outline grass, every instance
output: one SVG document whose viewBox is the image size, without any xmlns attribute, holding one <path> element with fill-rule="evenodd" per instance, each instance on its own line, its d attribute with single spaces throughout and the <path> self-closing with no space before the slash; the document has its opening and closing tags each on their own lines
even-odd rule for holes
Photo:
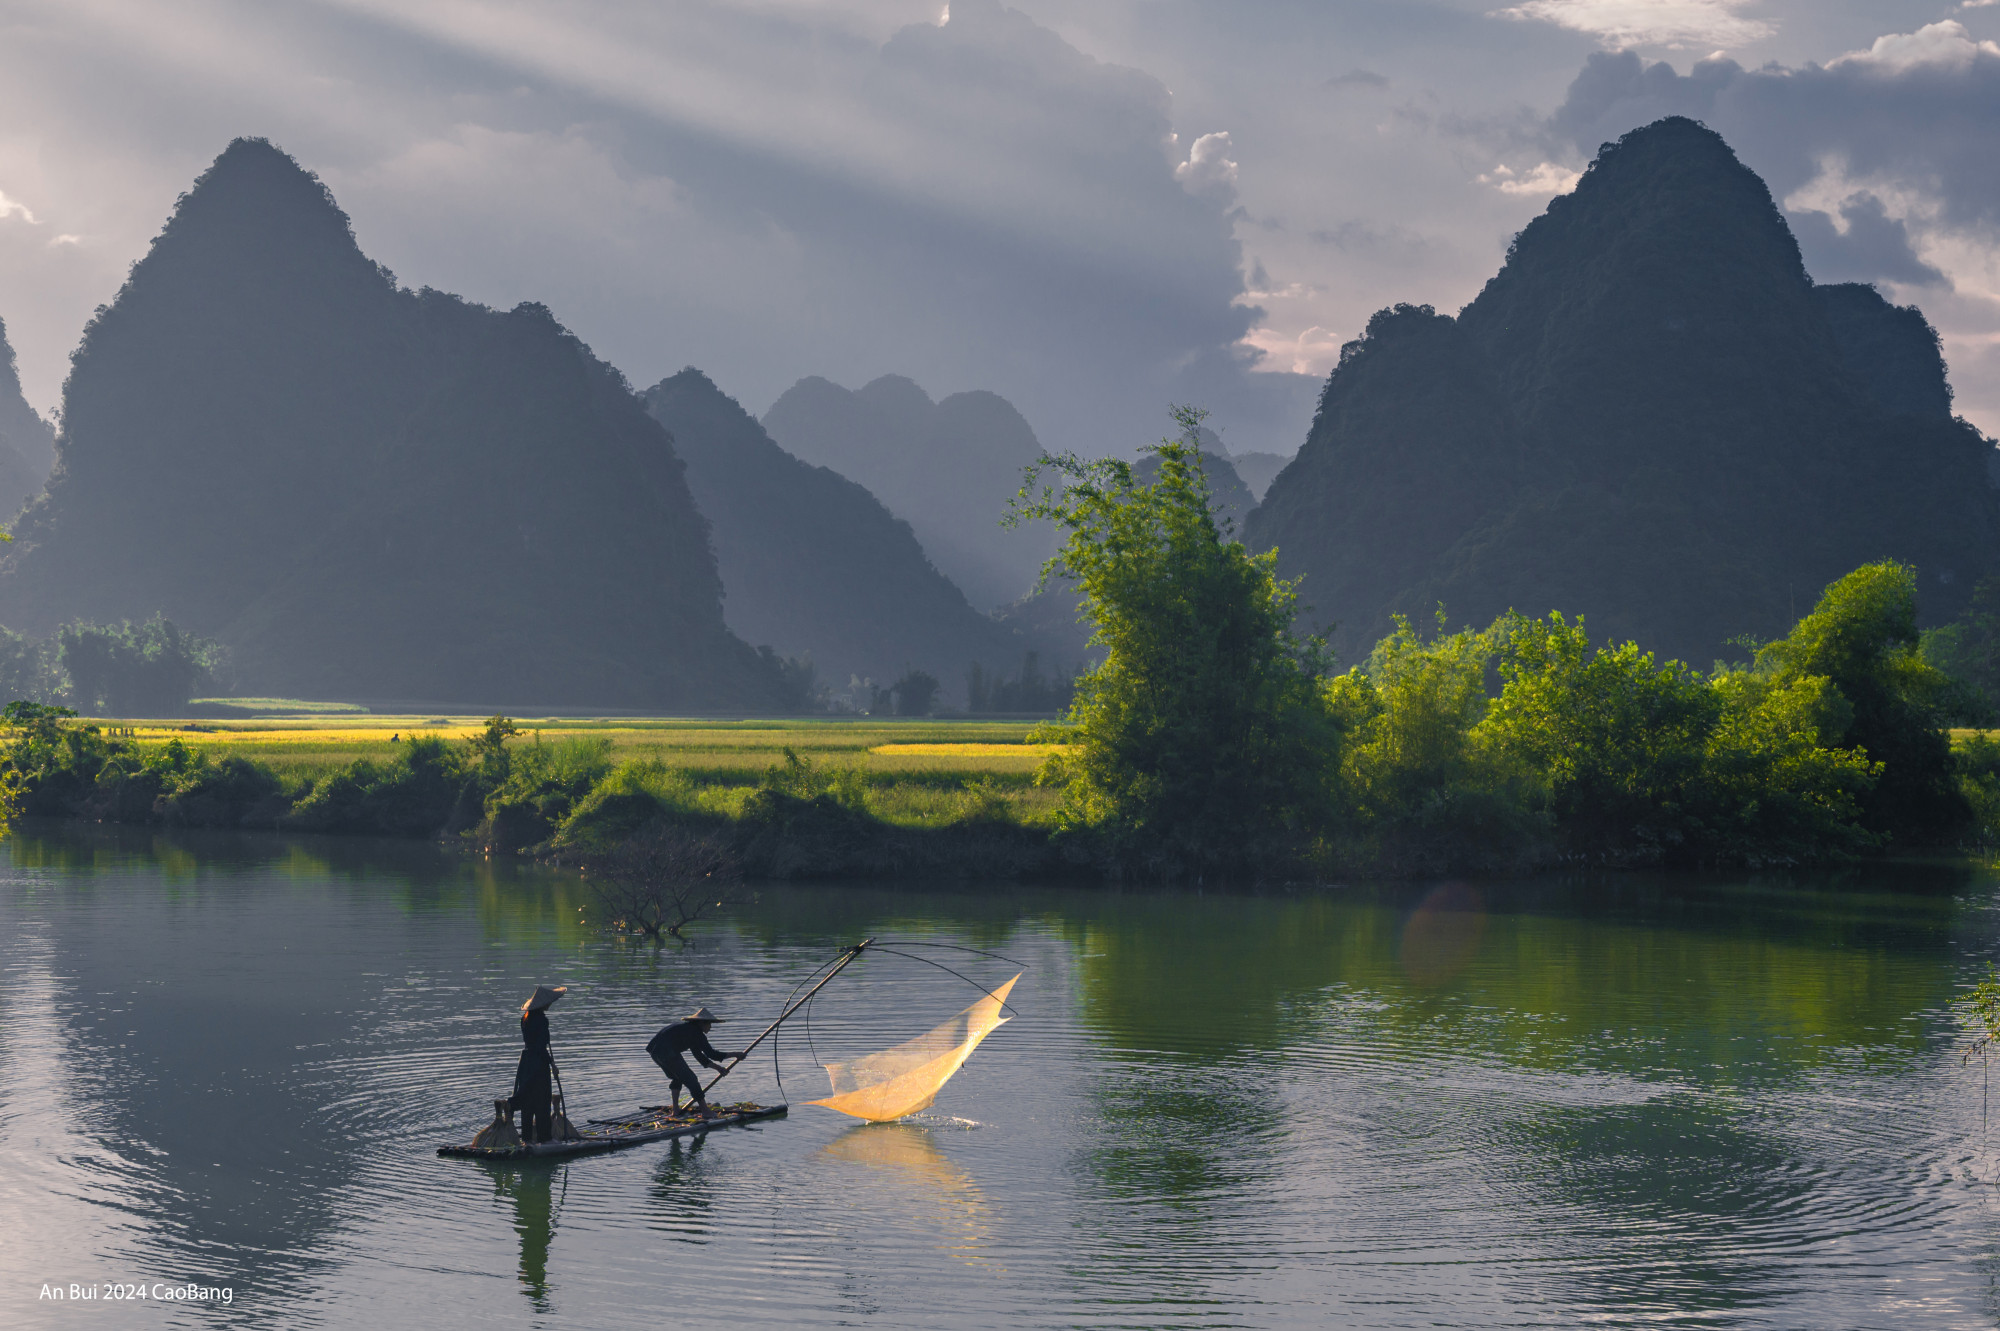
<svg viewBox="0 0 2000 1331">
<path fill-rule="evenodd" d="M 985 801 L 1002 800 L 1019 822 L 1044 822 L 1056 807 L 1057 792 L 1033 786 L 1032 776 L 1051 746 L 1028 744 L 1034 722 L 872 718 L 719 722 L 711 719 L 516 717 L 522 736 L 515 744 L 554 743 L 572 736 L 608 739 L 612 762 L 654 764 L 700 791 L 702 805 L 718 812 L 736 812 L 766 770 L 783 763 L 787 749 L 825 769 L 852 769 L 861 777 L 871 814 L 905 826 L 936 826 L 965 816 Z M 397 716 L 330 712 L 324 715 L 185 721 L 97 719 L 98 724 L 149 747 L 175 740 L 218 759 L 234 754 L 262 762 L 289 779 L 315 779 L 366 757 L 380 761 L 396 756 L 401 742 L 419 734 L 465 740 L 485 730 L 485 716 Z"/>
</svg>

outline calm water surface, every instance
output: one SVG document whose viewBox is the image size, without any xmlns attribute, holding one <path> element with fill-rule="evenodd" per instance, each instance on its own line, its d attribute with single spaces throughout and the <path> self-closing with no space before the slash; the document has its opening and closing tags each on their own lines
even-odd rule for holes
<svg viewBox="0 0 2000 1331">
<path fill-rule="evenodd" d="M 1965 868 L 1877 868 L 1844 876 L 1559 880 L 1248 897 L 1126 890 L 766 888 L 684 951 L 624 944 L 582 927 L 575 881 L 395 844 L 157 837 L 95 830 L 17 833 L 0 883 L 0 1325 L 504 1326 L 1485 1327 L 1608 1325 L 1990 1327 L 2000 1319 L 2000 1158 L 1983 1122 L 1981 1066 L 1963 1067 L 1945 1004 L 1996 952 L 2000 882 Z M 787 1120 L 565 1164 L 498 1167 L 434 1156 L 437 1143 L 466 1139 L 510 1086 L 520 1001 L 536 982 L 571 985 L 552 1022 L 572 1105 L 590 1116 L 657 1101 L 665 1085 L 641 1048 L 658 1024 L 703 1002 L 736 1019 L 719 1043 L 740 1044 L 834 948 L 863 936 L 991 949 L 1028 964 L 1011 1021 L 918 1120 L 869 1127 L 802 1104 Z M 812 1047 L 825 1058 L 884 1046 L 934 1025 L 977 995 L 964 981 L 901 956 L 864 957 L 814 1008 Z M 825 1089 L 802 1029 L 724 1084 L 742 1097 L 801 1102 Z M 105 1282 L 228 1287 L 231 1303 L 48 1302 L 41 1287 Z M 990 985 L 1017 967 L 935 947 L 927 953 Z"/>
</svg>

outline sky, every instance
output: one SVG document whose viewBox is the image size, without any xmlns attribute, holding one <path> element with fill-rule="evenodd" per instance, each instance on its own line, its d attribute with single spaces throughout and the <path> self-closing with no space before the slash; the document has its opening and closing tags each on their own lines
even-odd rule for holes
<svg viewBox="0 0 2000 1331">
<path fill-rule="evenodd" d="M 1295 450 L 1324 376 L 1373 310 L 1400 300 L 1458 310 L 1499 267 L 1511 236 L 1570 184 L 1601 143 L 1666 113 L 1692 114 L 1719 130 L 1773 187 L 1817 280 L 1873 281 L 1895 302 L 1920 306 L 1941 332 L 1960 411 L 1992 435 L 2000 426 L 2000 0 L 1085 0 L 645 0 L 0 0 L 0 306 L 31 403 L 52 413 L 81 327 L 115 292 L 188 185 L 234 136 L 267 136 L 330 185 L 366 251 L 411 287 L 439 287 L 497 307 L 538 300 L 641 388 L 693 364 L 757 414 L 803 375 L 854 386 L 896 372 L 940 395 L 984 387 L 1013 400 L 1050 447 L 1123 452 L 1166 432 L 1171 404 L 1204 406 L 1232 450 Z"/>
</svg>

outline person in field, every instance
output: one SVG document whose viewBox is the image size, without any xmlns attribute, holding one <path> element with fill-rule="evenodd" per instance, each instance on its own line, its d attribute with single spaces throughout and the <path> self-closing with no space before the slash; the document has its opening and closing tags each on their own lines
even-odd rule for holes
<svg viewBox="0 0 2000 1331">
<path fill-rule="evenodd" d="M 685 1088 L 704 1118 L 715 1117 L 707 1102 L 699 1079 L 684 1057 L 691 1052 L 704 1067 L 721 1071 L 725 1060 L 740 1060 L 744 1054 L 719 1052 L 709 1043 L 708 1032 L 720 1019 L 704 1006 L 686 1018 L 662 1028 L 647 1044 L 647 1053 L 669 1078 L 671 1089 L 671 1111 L 680 1111 L 682 1093 Z"/>
</svg>

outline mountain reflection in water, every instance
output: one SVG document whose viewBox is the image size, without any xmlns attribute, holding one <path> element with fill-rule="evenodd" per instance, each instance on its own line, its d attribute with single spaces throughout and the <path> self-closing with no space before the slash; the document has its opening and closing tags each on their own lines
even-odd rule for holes
<svg viewBox="0 0 2000 1331">
<path fill-rule="evenodd" d="M 1241 895 L 980 885 L 932 889 L 768 885 L 685 949 L 632 945 L 587 928 L 575 878 L 403 844 L 65 828 L 17 831 L 0 890 L 0 1325 L 225 1325 L 650 1327 L 682 1315 L 738 1326 L 1541 1326 L 1591 1321 L 1748 1326 L 1990 1326 L 1997 1315 L 1986 1273 L 2000 1236 L 1977 1068 L 1961 1068 L 1947 1003 L 1995 952 L 1994 878 L 1968 866 L 1873 866 L 1839 875 L 1573 878 Z M 659 1024 L 704 1003 L 750 1034 L 835 949 L 869 934 L 988 948 L 1028 962 L 1012 1021 L 988 1040 L 919 1120 L 868 1126 L 803 1106 L 784 1119 L 567 1163 L 497 1166 L 435 1157 L 436 1144 L 468 1137 L 512 1083 L 520 1000 L 538 983 L 571 985 L 551 1024 L 570 1104 L 592 1117 L 659 1102 L 663 1085 L 642 1046 Z M 880 1048 L 965 1006 L 962 981 L 889 955 L 864 957 L 787 1036 L 723 1083 L 729 1099 L 808 1099 L 827 1083 L 817 1064 Z M 51 1311 L 44 1284 L 139 1279 L 230 1286 L 229 1307 L 81 1303 Z"/>
</svg>

